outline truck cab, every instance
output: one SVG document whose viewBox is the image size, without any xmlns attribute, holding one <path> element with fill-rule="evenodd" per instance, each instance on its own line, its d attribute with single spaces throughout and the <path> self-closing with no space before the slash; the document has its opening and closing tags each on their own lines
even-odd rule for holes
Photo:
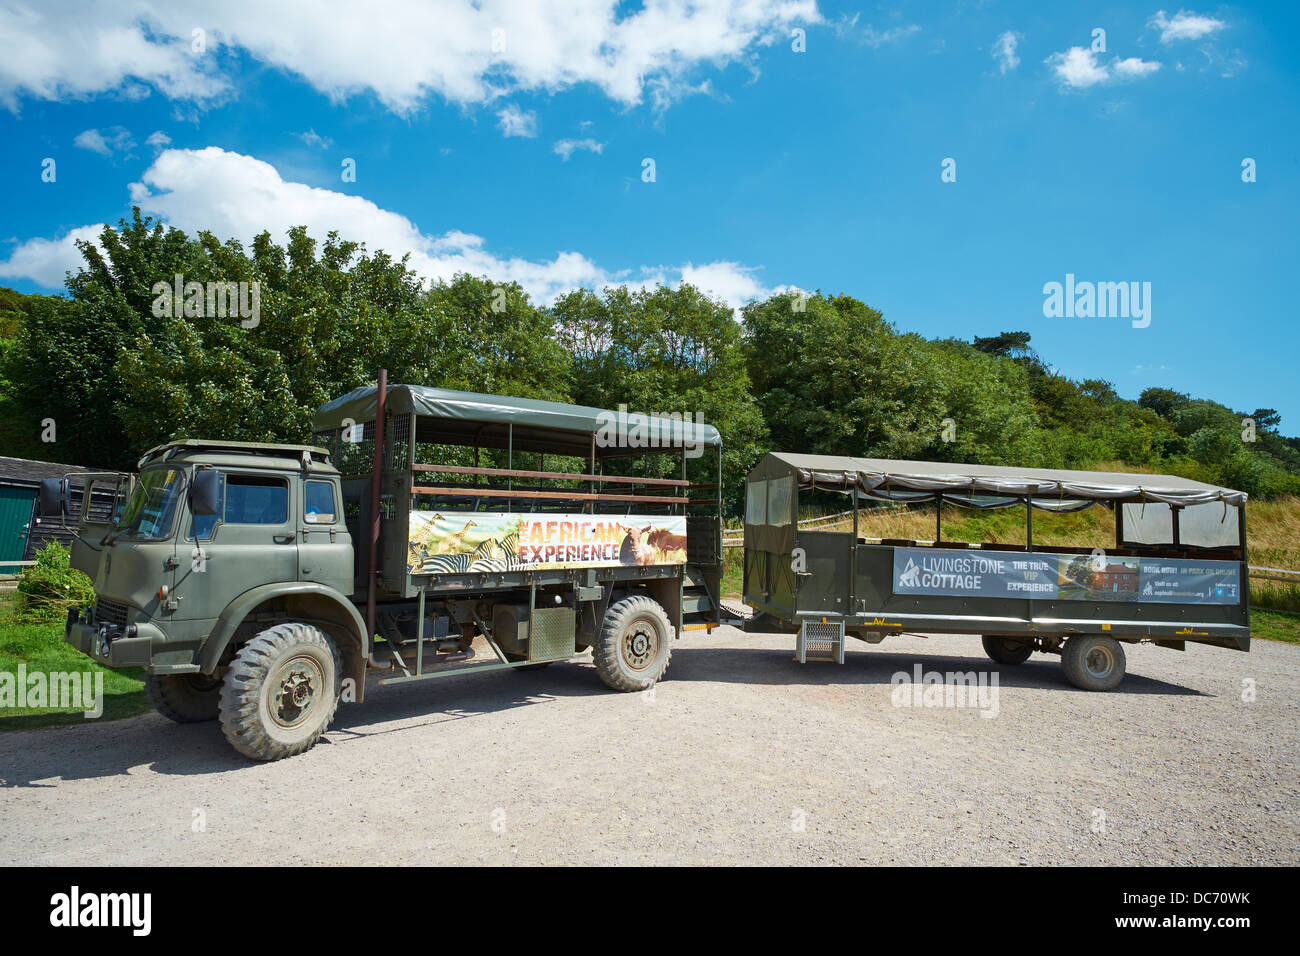
<svg viewBox="0 0 1300 956">
<path fill-rule="evenodd" d="M 69 615 L 66 641 L 107 666 L 142 666 L 149 675 L 203 675 L 211 680 L 222 667 L 222 652 L 235 632 L 286 611 L 285 603 L 315 595 L 336 606 L 325 617 L 347 621 L 353 582 L 353 547 L 344 520 L 339 476 L 324 450 L 309 446 L 187 440 L 156 447 L 139 460 L 139 475 L 117 518 L 105 529 L 88 529 L 81 565 L 94 581 L 96 603 Z"/>
</svg>

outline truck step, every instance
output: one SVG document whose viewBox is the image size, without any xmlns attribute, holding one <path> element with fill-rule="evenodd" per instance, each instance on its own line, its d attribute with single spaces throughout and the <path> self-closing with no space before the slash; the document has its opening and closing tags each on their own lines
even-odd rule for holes
<svg viewBox="0 0 1300 956">
<path fill-rule="evenodd" d="M 824 661 L 844 664 L 844 649 L 845 629 L 842 621 L 832 622 L 823 619 L 819 621 L 803 620 L 798 634 L 795 659 L 802 663 L 810 661 Z"/>
<path fill-rule="evenodd" d="M 715 610 L 715 603 L 707 593 L 701 593 L 685 592 L 682 597 L 682 614 L 699 613 L 708 613 Z"/>
</svg>

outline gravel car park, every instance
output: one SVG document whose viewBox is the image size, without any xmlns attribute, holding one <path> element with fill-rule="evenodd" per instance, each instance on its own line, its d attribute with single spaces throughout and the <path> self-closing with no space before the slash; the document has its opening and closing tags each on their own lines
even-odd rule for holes
<svg viewBox="0 0 1300 956">
<path fill-rule="evenodd" d="M 643 693 L 610 694 L 591 678 L 592 663 L 580 659 L 503 680 L 491 674 L 389 687 L 362 707 L 344 704 L 318 747 L 292 761 L 253 763 L 229 749 L 214 723 L 177 726 L 159 715 L 0 735 L 0 776 L 5 792 L 0 828 L 0 860 L 6 864 L 167 865 L 338 863 L 543 864 L 1285 864 L 1300 863 L 1300 745 L 1296 737 L 1300 649 L 1261 640 L 1241 656 L 1190 643 L 1185 653 L 1135 645 L 1126 682 L 1110 694 L 1092 694 L 1069 687 L 1054 659 L 1040 654 L 1016 668 L 992 664 L 968 637 L 947 636 L 849 649 L 844 666 L 794 662 L 789 635 L 755 635 L 724 627 L 677 641 L 664 682 Z M 997 708 L 927 706 L 915 683 L 919 675 L 975 672 L 991 679 Z"/>
</svg>

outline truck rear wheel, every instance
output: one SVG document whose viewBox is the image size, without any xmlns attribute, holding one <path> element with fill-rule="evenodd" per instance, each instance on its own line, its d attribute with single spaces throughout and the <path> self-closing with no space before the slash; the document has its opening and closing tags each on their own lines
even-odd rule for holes
<svg viewBox="0 0 1300 956">
<path fill-rule="evenodd" d="M 983 648 L 988 656 L 994 661 L 1000 664 L 1010 666 L 1018 665 L 1026 661 L 1032 653 L 1032 648 L 1029 643 L 1015 640 L 1011 638 L 989 635 L 984 635 L 982 639 Z"/>
<path fill-rule="evenodd" d="M 1078 635 L 1067 640 L 1062 651 L 1062 666 L 1069 682 L 1078 688 L 1091 691 L 1106 691 L 1114 688 L 1123 680 L 1126 668 L 1125 654 L 1119 642 L 1109 637 L 1098 635 Z"/>
<path fill-rule="evenodd" d="M 667 669 L 671 653 L 672 626 L 662 606 L 649 597 L 637 595 L 624 598 L 610 607 L 605 616 L 593 650 L 593 657 L 599 676 L 611 688 L 622 691 L 641 691 L 653 686 Z"/>
<path fill-rule="evenodd" d="M 145 680 L 145 690 L 150 703 L 159 714 L 177 723 L 188 723 L 215 720 L 218 716 L 221 680 L 200 674 L 178 675 L 148 675 Z"/>
<path fill-rule="evenodd" d="M 313 747 L 335 715 L 340 691 L 340 659 L 333 641 L 316 627 L 299 623 L 283 623 L 261 632 L 239 650 L 228 671 L 220 695 L 220 714 L 223 731 L 229 743 L 241 753 L 256 760 L 275 760 L 301 753 Z"/>
</svg>

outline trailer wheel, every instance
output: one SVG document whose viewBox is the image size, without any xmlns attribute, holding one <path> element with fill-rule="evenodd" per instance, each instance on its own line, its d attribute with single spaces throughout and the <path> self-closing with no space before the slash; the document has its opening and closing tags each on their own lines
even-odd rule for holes
<svg viewBox="0 0 1300 956">
<path fill-rule="evenodd" d="M 145 680 L 145 692 L 152 706 L 159 714 L 177 723 L 189 723 L 215 720 L 218 716 L 221 680 L 200 674 L 178 675 L 148 675 Z"/>
<path fill-rule="evenodd" d="M 1125 654 L 1119 642 L 1112 638 L 1099 635 L 1078 635 L 1067 640 L 1062 651 L 1062 666 L 1069 682 L 1078 688 L 1091 691 L 1105 691 L 1115 688 L 1124 677 L 1126 668 Z"/>
<path fill-rule="evenodd" d="M 605 616 L 593 650 L 593 657 L 599 676 L 611 688 L 622 691 L 641 691 L 653 686 L 667 669 L 671 653 L 672 626 L 662 606 L 649 597 L 637 595 L 624 598 L 611 606 Z"/>
<path fill-rule="evenodd" d="M 1010 666 L 1018 665 L 1026 661 L 1032 653 L 1032 648 L 1029 643 L 999 636 L 985 635 L 982 639 L 983 648 L 988 656 L 994 661 L 1000 664 Z"/>
<path fill-rule="evenodd" d="M 261 632 L 239 650 L 228 671 L 220 695 L 220 714 L 223 731 L 229 743 L 241 753 L 256 760 L 275 760 L 302 753 L 314 745 L 334 717 L 340 693 L 340 657 L 332 640 L 318 628 L 300 623 L 284 623 Z"/>
</svg>

